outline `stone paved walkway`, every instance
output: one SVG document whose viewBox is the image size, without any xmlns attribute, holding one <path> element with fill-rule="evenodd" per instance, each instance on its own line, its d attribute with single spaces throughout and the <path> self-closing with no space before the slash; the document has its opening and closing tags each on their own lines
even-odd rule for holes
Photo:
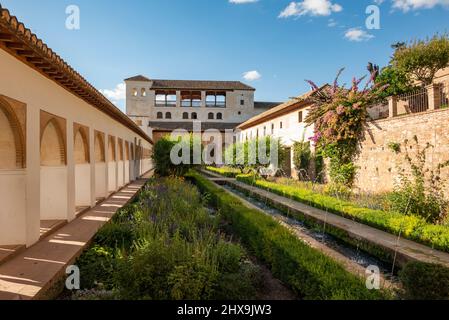
<svg viewBox="0 0 449 320">
<path fill-rule="evenodd" d="M 147 181 L 143 179 L 134 182 L 125 187 L 92 209 L 82 214 L 78 218 L 64 226 L 4 264 L 0 265 L 0 300 L 23 300 L 52 298 L 52 294 L 49 290 L 56 283 L 62 279 L 65 274 L 66 267 L 74 262 L 77 258 L 89 244 L 99 229 L 110 220 L 115 213 L 132 199 Z"/>
<path fill-rule="evenodd" d="M 281 205 L 291 211 L 300 213 L 320 223 L 325 223 L 346 232 L 352 238 L 361 240 L 382 248 L 394 256 L 396 253 L 396 264 L 402 266 L 406 263 L 412 261 L 419 261 L 444 265 L 449 268 L 449 254 L 441 251 L 435 250 L 427 246 L 403 238 L 399 239 L 394 235 L 383 231 L 351 220 L 301 203 L 296 201 L 253 186 L 250 186 L 234 179 L 222 178 L 221 181 L 233 185 L 239 189 L 247 191 L 251 194 L 262 199 L 267 199 Z M 216 182 L 220 182 L 219 175 L 207 171 L 207 175 L 214 177 L 210 179 Z"/>
<path fill-rule="evenodd" d="M 25 246 L 23 245 L 12 245 L 8 246 L 0 246 L 0 265 L 11 259 L 16 255 L 25 249 Z"/>
</svg>

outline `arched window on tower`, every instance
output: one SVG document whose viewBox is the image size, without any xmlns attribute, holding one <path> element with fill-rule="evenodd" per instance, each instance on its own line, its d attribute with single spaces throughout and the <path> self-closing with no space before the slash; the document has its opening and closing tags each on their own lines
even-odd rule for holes
<svg viewBox="0 0 449 320">
<path fill-rule="evenodd" d="M 208 114 L 208 118 L 209 120 L 213 120 L 214 119 L 214 115 L 212 112 Z"/>
</svg>

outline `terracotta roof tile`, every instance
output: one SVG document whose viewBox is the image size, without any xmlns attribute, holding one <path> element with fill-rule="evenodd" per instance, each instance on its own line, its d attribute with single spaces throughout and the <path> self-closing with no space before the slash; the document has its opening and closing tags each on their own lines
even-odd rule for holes
<svg viewBox="0 0 449 320">
<path fill-rule="evenodd" d="M 315 91 L 310 91 L 306 93 L 272 108 L 271 109 L 256 116 L 252 118 L 238 126 L 239 129 L 246 129 L 252 127 L 261 123 L 275 118 L 280 116 L 306 107 L 311 104 L 310 100 L 308 99 Z"/>
<path fill-rule="evenodd" d="M 135 81 L 148 82 L 152 81 L 150 79 L 142 75 L 137 75 L 139 76 L 136 76 L 125 79 L 125 81 Z"/>
<path fill-rule="evenodd" d="M 235 90 L 256 91 L 253 87 L 247 85 L 239 81 L 220 81 L 198 80 L 174 80 L 154 79 L 150 79 L 141 75 L 125 79 L 125 81 L 133 81 L 152 82 L 150 88 L 155 90 L 160 89 L 196 90 L 221 90 L 226 91 Z"/>
<path fill-rule="evenodd" d="M 281 104 L 281 102 L 254 102 L 254 108 L 257 109 L 271 109 Z"/>
</svg>

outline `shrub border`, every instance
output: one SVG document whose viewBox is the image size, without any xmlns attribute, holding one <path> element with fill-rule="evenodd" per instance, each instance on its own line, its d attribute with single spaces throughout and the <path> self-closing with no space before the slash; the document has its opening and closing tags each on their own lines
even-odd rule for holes
<svg viewBox="0 0 449 320">
<path fill-rule="evenodd" d="M 335 227 L 329 224 L 325 225 L 326 230 L 325 232 L 335 237 L 344 243 L 358 248 L 376 257 L 385 262 L 390 264 L 395 258 L 394 250 L 375 244 L 362 238 L 354 238 L 345 230 L 341 228 Z M 257 198 L 261 201 L 267 201 L 273 207 L 281 211 L 286 216 L 302 222 L 309 228 L 314 229 L 322 230 L 324 226 L 323 222 L 310 216 L 306 215 L 299 211 L 292 211 L 286 206 L 279 203 L 263 197 L 232 182 L 227 182 L 227 184 L 232 184 L 232 187 L 238 190 L 248 196 Z M 400 254 L 396 258 L 396 263 L 399 265 L 405 265 L 408 261 L 404 260 Z"/>
<path fill-rule="evenodd" d="M 357 222 L 385 231 L 394 235 L 398 235 L 398 227 L 392 224 L 391 221 L 401 222 L 406 225 L 411 229 L 401 233 L 402 237 L 425 245 L 435 249 L 449 253 L 449 228 L 443 226 L 433 225 L 426 222 L 421 218 L 414 216 L 406 216 L 400 213 L 394 212 L 389 212 L 359 207 L 350 202 L 337 199 L 330 196 L 321 195 L 308 190 L 297 188 L 296 193 L 293 191 L 280 190 L 283 188 L 289 188 L 289 186 L 284 186 L 271 182 L 267 182 L 255 179 L 254 176 L 246 175 L 238 175 L 236 178 L 239 182 L 271 192 L 281 196 L 288 195 L 294 200 L 310 206 L 330 212 L 346 218 L 353 219 Z M 374 221 L 369 219 L 370 215 L 379 217 Z M 309 193 L 310 195 L 300 195 L 298 192 Z M 337 206 L 345 209 L 341 210 L 335 208 Z M 427 239 L 422 234 L 428 234 Z"/>
<path fill-rule="evenodd" d="M 211 205 L 215 206 L 231 224 L 232 229 L 241 237 L 243 243 L 262 261 L 268 265 L 274 276 L 286 283 L 300 296 L 305 299 L 324 300 L 357 300 L 386 299 L 391 298 L 391 293 L 386 290 L 368 290 L 363 280 L 345 270 L 341 265 L 317 250 L 310 247 L 292 234 L 288 229 L 279 224 L 270 217 L 257 210 L 247 208 L 242 202 L 199 174 L 191 171 L 186 177 L 193 181 L 203 193 L 208 193 Z"/>
<path fill-rule="evenodd" d="M 294 192 L 288 192 L 280 189 L 289 187 L 271 182 L 267 182 L 255 179 L 254 175 L 239 175 L 233 176 L 239 181 L 248 185 L 262 189 L 276 194 L 282 196 L 288 195 L 294 200 L 310 206 L 330 212 L 346 218 L 353 219 L 358 222 L 389 233 L 394 235 L 398 235 L 398 227 L 392 224 L 391 220 L 405 224 L 413 225 L 411 229 L 401 233 L 402 237 L 425 245 L 434 249 L 449 253 L 449 228 L 443 226 L 433 225 L 426 222 L 421 218 L 414 216 L 404 216 L 403 214 L 395 212 L 389 212 L 359 207 L 348 201 L 339 200 L 332 197 L 319 194 L 305 189 L 297 188 L 297 192 L 309 193 L 310 196 L 294 194 Z M 210 170 L 217 168 L 206 167 L 207 170 L 226 176 L 222 172 L 225 170 Z M 369 220 L 369 215 L 376 215 L 382 218 L 375 221 Z M 347 211 L 334 208 L 338 205 Z"/>
<path fill-rule="evenodd" d="M 230 171 L 229 169 L 225 168 L 220 168 L 208 166 L 207 165 L 206 170 L 223 176 L 229 178 L 235 178 L 239 175 L 242 173 Z"/>
</svg>

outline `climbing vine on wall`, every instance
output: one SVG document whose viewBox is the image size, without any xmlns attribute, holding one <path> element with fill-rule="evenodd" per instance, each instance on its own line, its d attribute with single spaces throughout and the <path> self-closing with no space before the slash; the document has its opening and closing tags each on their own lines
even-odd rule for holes
<svg viewBox="0 0 449 320">
<path fill-rule="evenodd" d="M 340 86 L 338 82 L 340 76 L 344 69 L 341 69 L 338 73 L 333 85 L 327 85 L 320 88 L 312 81 L 307 82 L 312 85 L 314 92 L 310 98 L 314 104 L 305 120 L 310 125 L 315 125 L 315 133 L 311 140 L 315 143 L 316 147 L 322 150 L 323 156 L 330 160 L 329 167 L 329 174 L 332 182 L 352 187 L 355 179 L 357 168 L 354 163 L 360 151 L 360 143 L 364 140 L 369 118 L 368 108 L 377 98 L 379 90 L 384 90 L 386 86 L 380 87 L 374 83 L 375 74 L 373 73 L 362 89 L 359 87 L 366 77 L 359 79 L 354 78 L 351 87 Z"/>
</svg>

